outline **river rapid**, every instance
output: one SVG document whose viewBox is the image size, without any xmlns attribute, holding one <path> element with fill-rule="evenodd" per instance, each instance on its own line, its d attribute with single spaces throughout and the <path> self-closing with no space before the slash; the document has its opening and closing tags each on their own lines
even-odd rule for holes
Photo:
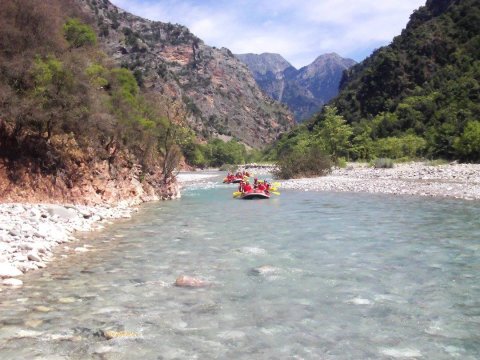
<svg viewBox="0 0 480 360">
<path fill-rule="evenodd" d="M 220 184 L 220 176 L 186 187 L 180 200 L 145 204 L 133 219 L 119 221 L 103 230 L 79 237 L 79 245 L 88 244 L 90 252 L 65 255 L 60 250 L 47 268 L 25 275 L 23 288 L 5 289 L 0 293 L 0 359 L 457 359 L 480 359 L 480 202 L 350 193 L 285 191 L 269 200 L 238 200 L 231 197 L 236 187 Z M 212 286 L 196 289 L 174 287 L 173 283 L 180 274 L 194 276 L 210 282 Z M 105 335 L 109 330 L 117 332 L 118 338 L 107 340 Z"/>
</svg>

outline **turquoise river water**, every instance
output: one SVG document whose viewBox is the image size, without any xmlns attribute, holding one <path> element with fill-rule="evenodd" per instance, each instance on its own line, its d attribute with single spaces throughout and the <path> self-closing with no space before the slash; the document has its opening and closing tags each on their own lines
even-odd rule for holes
<svg viewBox="0 0 480 360">
<path fill-rule="evenodd" d="M 102 231 L 85 235 L 78 242 L 91 245 L 91 251 L 62 257 L 61 250 L 47 268 L 24 276 L 24 286 L 19 289 L 5 289 L 0 294 L 0 359 L 455 359 L 480 359 L 480 202 L 362 194 L 285 191 L 269 200 L 236 200 L 231 197 L 233 186 L 216 185 L 217 178 L 184 190 L 182 200 L 145 204 L 134 218 L 117 222 Z M 182 274 L 199 277 L 212 283 L 209 287 L 198 289 L 179 288 L 171 285 Z M 131 336 L 107 340 L 101 334 L 106 330 L 127 331 Z"/>
</svg>

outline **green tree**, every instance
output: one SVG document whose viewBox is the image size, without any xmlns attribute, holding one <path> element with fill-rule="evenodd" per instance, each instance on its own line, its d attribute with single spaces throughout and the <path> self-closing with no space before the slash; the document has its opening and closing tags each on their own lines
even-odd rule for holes
<svg viewBox="0 0 480 360">
<path fill-rule="evenodd" d="M 460 136 L 455 138 L 453 146 L 459 157 L 465 160 L 474 161 L 480 161 L 480 121 L 469 121 L 466 126 L 464 130 Z"/>
<path fill-rule="evenodd" d="M 66 69 L 61 61 L 53 57 L 43 59 L 37 58 L 33 71 L 33 75 L 35 83 L 34 96 L 44 112 L 44 117 L 39 116 L 37 124 L 40 133 L 47 132 L 47 139 L 50 139 L 54 130 L 60 123 L 65 122 L 67 117 L 72 114 L 68 111 L 73 100 L 74 79 L 72 73 Z"/>
<path fill-rule="evenodd" d="M 83 23 L 77 19 L 69 19 L 65 24 L 63 28 L 65 39 L 69 42 L 70 47 L 75 48 L 79 48 L 85 46 L 91 45 L 95 45 L 97 41 L 96 35 L 91 27 Z"/>
<path fill-rule="evenodd" d="M 319 125 L 316 131 L 315 137 L 324 148 L 327 153 L 331 154 L 333 162 L 337 164 L 338 156 L 347 155 L 350 147 L 349 139 L 353 133 L 352 127 L 346 123 L 346 121 L 342 116 L 337 114 L 337 107 L 326 106 L 324 109 L 324 120 Z"/>
</svg>

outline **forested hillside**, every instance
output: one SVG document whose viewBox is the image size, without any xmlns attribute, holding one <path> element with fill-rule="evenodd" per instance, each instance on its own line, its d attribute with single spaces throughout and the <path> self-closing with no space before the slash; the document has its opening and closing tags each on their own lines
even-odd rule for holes
<svg viewBox="0 0 480 360">
<path fill-rule="evenodd" d="M 48 199 L 58 201 L 91 202 L 117 201 L 133 197 L 149 198 L 174 196 L 175 190 L 170 189 L 173 168 L 177 165 L 181 155 L 179 145 L 182 134 L 186 132 L 170 105 L 162 103 L 161 99 L 149 99 L 141 94 L 135 76 L 127 69 L 115 67 L 98 47 L 96 34 L 90 21 L 72 0 L 47 0 L 40 2 L 30 0 L 0 1 L 0 118 L 0 196 L 4 199 L 26 198 L 33 200 Z"/>
<path fill-rule="evenodd" d="M 338 111 L 337 115 L 343 118 L 350 127 L 351 133 L 339 153 L 343 156 L 353 158 L 389 157 L 394 158 L 425 156 L 431 158 L 441 158 L 480 161 L 480 0 L 428 0 L 426 4 L 413 13 L 405 29 L 390 44 L 377 50 L 365 60 L 346 71 L 341 83 L 341 92 L 329 105 Z M 328 112 L 324 112 L 303 128 L 297 129 L 294 133 L 284 137 L 278 146 L 288 148 L 299 142 L 300 138 L 313 139 L 322 127 Z"/>
</svg>

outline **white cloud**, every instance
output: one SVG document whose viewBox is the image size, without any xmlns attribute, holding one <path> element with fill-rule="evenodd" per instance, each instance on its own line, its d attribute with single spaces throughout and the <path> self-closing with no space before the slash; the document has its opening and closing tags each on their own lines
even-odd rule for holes
<svg viewBox="0 0 480 360">
<path fill-rule="evenodd" d="M 114 4 L 137 15 L 151 19 L 185 25 L 196 35 L 210 45 L 220 47 L 228 47 L 235 53 L 251 52 L 255 53 L 270 52 L 279 53 L 297 67 L 303 66 L 314 60 L 317 56 L 327 52 L 336 52 L 343 56 L 359 60 L 376 47 L 390 43 L 393 37 L 399 34 L 408 21 L 409 16 L 415 9 L 424 4 L 425 0 L 385 0 L 381 1 L 363 0 L 262 0 L 240 0 L 236 1 L 222 0 L 111 0 Z"/>
</svg>

